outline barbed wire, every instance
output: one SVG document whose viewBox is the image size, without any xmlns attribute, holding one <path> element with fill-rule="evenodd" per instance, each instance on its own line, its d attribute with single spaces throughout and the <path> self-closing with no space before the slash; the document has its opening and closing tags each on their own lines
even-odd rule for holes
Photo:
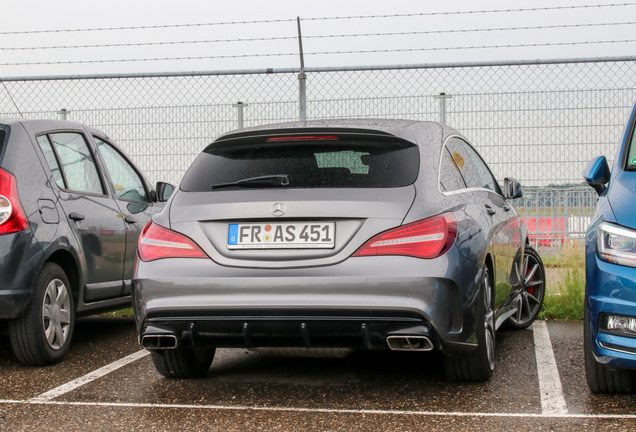
<svg viewBox="0 0 636 432">
<path fill-rule="evenodd" d="M 589 41 L 571 42 L 557 42 L 526 44 L 514 44 L 448 47 L 416 48 L 386 49 L 364 50 L 328 51 L 305 52 L 305 55 L 331 55 L 354 54 L 389 53 L 408 52 L 441 51 L 458 50 L 491 49 L 510 48 L 533 47 L 567 46 L 603 44 L 632 43 L 636 42 L 636 39 L 627 39 L 625 40 Z M 291 52 L 289 53 L 265 53 L 200 56 L 167 57 L 147 58 L 121 59 L 85 60 L 55 61 L 17 62 L 0 63 L 0 66 L 17 66 L 50 65 L 87 64 L 120 63 L 141 62 L 170 61 L 197 60 L 226 59 L 266 57 L 274 57 L 297 56 L 298 53 Z"/>
<path fill-rule="evenodd" d="M 527 12 L 563 10 L 588 9 L 599 8 L 609 8 L 631 6 L 636 6 L 636 3 L 631 2 L 629 3 L 621 3 L 586 5 L 577 5 L 542 7 L 498 9 L 470 11 L 431 12 L 419 13 L 397 14 L 368 15 L 321 17 L 316 17 L 302 18 L 302 21 L 342 20 L 361 19 L 399 18 L 408 17 L 439 16 L 502 13 Z M 67 29 L 31 30 L 19 31 L 6 31 L 0 32 L 0 35 L 17 35 L 50 33 L 93 32 L 108 31 L 139 30 L 215 26 L 232 25 L 263 24 L 276 24 L 296 21 L 296 19 L 269 19 L 263 20 L 218 22 L 158 25 L 142 26 L 129 26 L 90 28 Z"/>
<path fill-rule="evenodd" d="M 435 30 L 400 32 L 370 33 L 337 34 L 329 35 L 306 35 L 302 37 L 305 39 L 324 39 L 370 37 L 403 36 L 423 35 L 457 33 L 486 32 L 532 30 L 543 30 L 598 27 L 628 25 L 634 25 L 636 22 L 631 21 L 629 22 L 597 23 L 532 26 L 488 28 L 461 29 L 445 30 Z M 297 36 L 279 36 L 277 37 L 262 37 L 227 39 L 201 40 L 172 41 L 152 42 L 122 43 L 100 44 L 68 45 L 24 47 L 0 47 L 0 51 L 16 51 L 62 49 L 81 49 L 135 47 L 160 46 L 195 44 L 250 42 L 297 40 Z"/>
</svg>

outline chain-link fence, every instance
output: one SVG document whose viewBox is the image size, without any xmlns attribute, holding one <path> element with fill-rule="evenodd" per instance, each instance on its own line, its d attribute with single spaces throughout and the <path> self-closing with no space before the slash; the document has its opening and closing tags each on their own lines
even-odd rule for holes
<svg viewBox="0 0 636 432">
<path fill-rule="evenodd" d="M 517 177 L 526 188 L 526 199 L 517 205 L 527 217 L 533 218 L 537 242 L 559 242 L 560 236 L 579 236 L 587 226 L 583 216 L 593 213 L 596 196 L 591 188 L 569 188 L 582 184 L 581 171 L 592 157 L 603 154 L 612 162 L 629 111 L 636 98 L 636 58 L 544 62 L 386 67 L 379 68 L 305 69 L 307 93 L 299 96 L 299 76 L 296 70 L 275 70 L 118 76 L 15 78 L 4 78 L 0 90 L 0 116 L 54 118 L 65 108 L 69 120 L 89 124 L 105 131 L 125 150 L 152 181 L 161 180 L 177 183 L 195 156 L 216 137 L 241 125 L 250 126 L 299 119 L 299 99 L 306 101 L 306 118 L 385 117 L 430 120 L 443 119 L 468 137 L 489 164 L 498 180 L 508 176 Z"/>
</svg>

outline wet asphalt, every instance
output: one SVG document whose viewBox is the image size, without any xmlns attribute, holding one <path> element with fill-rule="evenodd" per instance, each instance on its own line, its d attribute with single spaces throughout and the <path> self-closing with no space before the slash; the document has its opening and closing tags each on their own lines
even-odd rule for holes
<svg viewBox="0 0 636 432">
<path fill-rule="evenodd" d="M 456 384 L 446 380 L 438 353 L 358 352 L 344 358 L 315 359 L 274 357 L 239 349 L 220 349 L 206 377 L 194 380 L 169 380 L 156 373 L 149 356 L 145 356 L 47 400 L 31 400 L 139 351 L 133 320 L 128 318 L 90 317 L 78 320 L 73 344 L 64 362 L 50 367 L 34 368 L 20 365 L 11 352 L 9 338 L 0 327 L 0 431 L 273 431 L 381 431 L 468 430 L 473 431 L 636 430 L 636 395 L 594 395 L 587 389 L 583 363 L 582 322 L 547 322 L 567 410 L 559 415 L 544 415 L 538 378 L 533 329 L 497 333 L 497 364 L 495 374 L 487 384 Z"/>
</svg>

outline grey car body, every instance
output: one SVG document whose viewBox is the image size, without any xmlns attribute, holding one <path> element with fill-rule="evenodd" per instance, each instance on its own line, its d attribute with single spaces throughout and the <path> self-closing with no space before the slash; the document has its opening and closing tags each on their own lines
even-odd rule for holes
<svg viewBox="0 0 636 432">
<path fill-rule="evenodd" d="M 157 200 L 157 192 L 107 135 L 95 128 L 72 122 L 52 120 L 0 119 L 0 169 L 2 176 L 0 239 L 0 319 L 8 324 L 12 345 L 18 359 L 27 364 L 42 365 L 59 361 L 68 349 L 72 337 L 75 315 L 125 307 L 131 305 L 131 284 L 136 254 L 136 243 L 143 225 L 164 205 Z M 168 185 L 161 183 L 160 189 Z"/>
<path fill-rule="evenodd" d="M 143 248 L 165 245 L 164 238 L 140 237 L 140 256 L 133 284 L 134 305 L 141 345 L 151 350 L 158 371 L 169 377 L 190 377 L 205 373 L 217 347 L 276 347 L 420 350 L 440 349 L 445 355 L 448 375 L 455 380 L 486 380 L 492 372 L 495 329 L 508 320 L 514 327 L 525 328 L 535 319 L 543 298 L 543 266 L 539 257 L 527 244 L 527 230 L 506 199 L 521 196 L 520 183 L 506 178 L 504 194 L 479 156 L 460 133 L 437 123 L 400 120 L 338 120 L 282 124 L 237 131 L 220 137 L 195 160 L 166 208 L 152 219 L 154 224 L 191 241 L 204 252 L 197 258 L 163 257 L 144 260 Z M 450 214 L 455 221 L 454 236 L 435 258 L 359 252 L 376 235 Z M 330 230 L 321 222 L 335 224 L 335 240 L 324 247 L 271 247 L 263 243 L 250 245 L 248 236 L 267 228 L 294 221 L 300 227 Z M 299 155 L 283 173 L 275 167 L 278 161 L 308 150 L 311 167 Z M 238 248 L 230 232 L 242 228 L 245 245 Z M 257 170 L 242 160 L 263 157 Z M 312 169 L 324 177 L 302 183 Z M 528 251 L 533 257 L 528 271 Z M 338 163 L 334 155 L 348 159 Z"/>
</svg>

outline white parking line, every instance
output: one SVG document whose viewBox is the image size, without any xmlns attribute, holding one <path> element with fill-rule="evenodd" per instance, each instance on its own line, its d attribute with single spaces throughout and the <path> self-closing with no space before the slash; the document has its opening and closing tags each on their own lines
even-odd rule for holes
<svg viewBox="0 0 636 432">
<path fill-rule="evenodd" d="M 541 399 L 542 414 L 547 415 L 567 415 L 568 411 L 554 354 L 546 322 L 544 321 L 536 321 L 533 325 L 533 329 L 538 376 Z"/>
<path fill-rule="evenodd" d="M 141 350 L 87 374 L 79 378 L 25 401 L 12 401 L 0 400 L 0 403 L 19 403 L 108 406 L 119 407 L 148 407 L 212 409 L 245 410 L 260 410 L 314 412 L 348 413 L 413 415 L 434 415 L 487 416 L 491 417 L 504 416 L 514 417 L 521 416 L 588 418 L 636 418 L 636 415 L 618 415 L 614 416 L 596 415 L 569 415 L 546 322 L 537 320 L 532 327 L 533 331 L 542 411 L 540 415 L 524 413 L 478 413 L 377 410 L 319 409 L 268 407 L 252 407 L 226 406 L 151 404 L 117 403 L 63 402 L 52 401 L 56 398 L 108 374 L 149 354 L 147 350 Z"/>
<path fill-rule="evenodd" d="M 37 396 L 29 400 L 29 402 L 42 402 L 49 401 L 73 390 L 83 385 L 93 381 L 122 367 L 148 355 L 150 351 L 144 350 L 139 351 L 96 370 L 65 384 Z"/>
<path fill-rule="evenodd" d="M 552 414 L 543 412 L 539 414 L 535 413 L 511 413 L 435 411 L 397 410 L 365 409 L 342 409 L 320 408 L 286 407 L 249 406 L 241 405 L 207 405 L 185 404 L 141 403 L 113 402 L 82 402 L 39 400 L 0 400 L 0 404 L 7 404 L 14 405 L 18 404 L 51 405 L 85 407 L 129 408 L 152 409 L 156 408 L 165 409 L 180 409 L 237 411 L 268 412 L 314 413 L 335 414 L 389 415 L 404 416 L 466 417 L 489 418 L 549 418 L 572 419 L 636 419 L 636 414 Z"/>
</svg>

